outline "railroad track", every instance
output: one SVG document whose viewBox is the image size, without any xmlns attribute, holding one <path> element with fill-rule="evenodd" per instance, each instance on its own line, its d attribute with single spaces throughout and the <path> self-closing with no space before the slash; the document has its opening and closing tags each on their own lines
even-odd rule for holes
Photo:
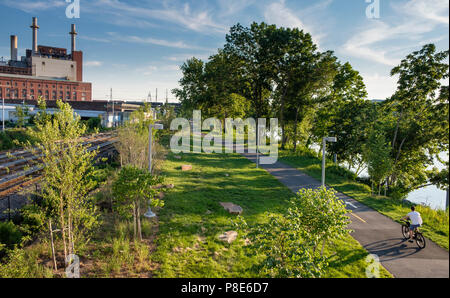
<svg viewBox="0 0 450 298">
<path fill-rule="evenodd" d="M 33 184 L 40 180 L 41 176 L 40 172 L 43 168 L 43 164 L 39 163 L 41 156 L 38 152 L 32 152 L 29 150 L 15 150 L 17 151 L 5 152 L 0 152 L 0 199 L 5 196 L 16 192 L 23 188 Z M 114 145 L 117 141 L 114 135 L 110 133 L 105 135 L 105 133 L 83 138 L 82 139 L 84 145 L 91 144 L 89 151 L 95 150 L 99 150 L 97 158 L 105 156 L 114 150 Z"/>
</svg>

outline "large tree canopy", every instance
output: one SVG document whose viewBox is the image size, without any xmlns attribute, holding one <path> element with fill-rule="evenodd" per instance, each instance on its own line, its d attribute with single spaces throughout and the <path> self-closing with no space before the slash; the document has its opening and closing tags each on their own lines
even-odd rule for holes
<svg viewBox="0 0 450 298">
<path fill-rule="evenodd" d="M 399 77 L 397 91 L 383 103 L 377 103 L 369 100 L 363 78 L 349 63 L 339 61 L 332 51 L 320 51 L 313 41 L 311 35 L 303 30 L 279 27 L 262 23 L 254 23 L 247 27 L 237 24 L 231 28 L 223 48 L 204 62 L 193 57 L 181 66 L 183 77 L 180 81 L 180 88 L 173 91 L 182 103 L 182 109 L 189 117 L 193 109 L 200 109 L 205 117 L 231 118 L 262 117 L 278 117 L 282 133 L 282 149 L 296 150 L 298 146 L 305 147 L 319 143 L 326 136 L 336 136 L 339 142 L 328 145 L 327 153 L 337 155 L 338 161 L 357 173 L 369 167 L 371 178 L 377 186 L 389 182 L 390 187 L 405 193 L 431 183 L 443 188 L 448 187 L 448 161 L 443 171 L 430 168 L 444 150 L 448 152 L 449 142 L 449 100 L 449 86 L 442 86 L 442 81 L 448 78 L 448 51 L 438 52 L 433 44 L 426 45 L 420 50 L 409 54 L 391 73 Z"/>
</svg>

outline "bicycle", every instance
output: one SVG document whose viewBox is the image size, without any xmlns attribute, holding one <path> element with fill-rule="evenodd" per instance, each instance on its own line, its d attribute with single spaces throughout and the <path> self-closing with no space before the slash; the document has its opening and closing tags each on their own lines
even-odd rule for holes
<svg viewBox="0 0 450 298">
<path fill-rule="evenodd" d="M 413 232 L 413 238 L 420 249 L 424 249 L 426 246 L 426 242 L 425 238 L 421 232 L 420 232 L 417 227 Z M 409 235 L 410 229 L 410 222 L 408 221 L 402 221 L 404 222 L 402 225 L 402 234 L 405 240 L 410 239 L 410 233 Z"/>
</svg>

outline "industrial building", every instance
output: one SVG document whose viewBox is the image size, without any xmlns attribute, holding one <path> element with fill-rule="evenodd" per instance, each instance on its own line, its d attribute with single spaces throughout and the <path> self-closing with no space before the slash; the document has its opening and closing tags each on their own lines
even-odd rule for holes
<svg viewBox="0 0 450 298">
<path fill-rule="evenodd" d="M 92 84 L 87 82 L 83 82 L 83 51 L 76 51 L 76 38 L 77 34 L 75 24 L 72 24 L 70 33 L 71 39 L 71 52 L 67 54 L 67 49 L 48 46 L 38 45 L 38 40 L 37 36 L 39 27 L 37 18 L 34 17 L 30 27 L 32 30 L 32 49 L 26 49 L 26 56 L 18 57 L 18 37 L 15 35 L 11 36 L 11 56 L 9 61 L 0 61 L 0 99 L 8 99 L 21 101 L 26 100 L 36 100 L 41 97 L 47 100 L 54 100 L 61 99 L 67 101 L 92 101 Z"/>
</svg>

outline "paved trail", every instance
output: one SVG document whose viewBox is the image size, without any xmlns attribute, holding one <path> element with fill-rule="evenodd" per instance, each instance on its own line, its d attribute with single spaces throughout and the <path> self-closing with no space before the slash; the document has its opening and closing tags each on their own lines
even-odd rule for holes
<svg viewBox="0 0 450 298">
<path fill-rule="evenodd" d="M 353 230 L 352 236 L 367 250 L 371 253 L 378 255 L 383 266 L 396 277 L 403 278 L 449 278 L 449 252 L 427 239 L 427 245 L 425 249 L 420 250 L 415 243 L 410 243 L 404 240 L 401 233 L 401 225 L 395 222 L 389 218 L 358 202 L 340 193 L 337 195 L 347 203 L 348 209 L 352 209 L 351 218 L 352 222 L 349 227 Z M 264 169 L 271 174 L 295 193 L 301 188 L 315 188 L 320 187 L 321 183 L 315 179 L 292 167 L 279 162 L 272 165 L 261 165 L 260 167 Z M 243 155 L 251 161 L 256 162 L 256 154 L 244 153 Z"/>
</svg>

